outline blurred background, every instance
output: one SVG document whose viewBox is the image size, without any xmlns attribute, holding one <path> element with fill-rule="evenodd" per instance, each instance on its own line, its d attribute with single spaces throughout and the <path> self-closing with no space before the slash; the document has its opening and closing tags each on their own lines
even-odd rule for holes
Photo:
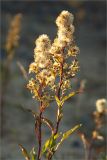
<svg viewBox="0 0 107 160">
<path fill-rule="evenodd" d="M 77 45 L 80 49 L 80 54 L 78 58 L 80 63 L 80 71 L 74 83 L 78 88 L 82 82 L 85 86 L 85 92 L 76 96 L 67 102 L 64 108 L 64 118 L 61 124 L 60 130 L 65 131 L 69 129 L 75 125 L 79 123 L 84 124 L 80 131 L 84 131 L 89 136 L 94 126 L 94 123 L 91 116 L 93 111 L 95 111 L 95 103 L 97 99 L 101 98 L 105 98 L 106 94 L 105 88 L 106 84 L 106 80 L 105 75 L 106 69 L 105 65 L 106 61 L 105 59 L 106 53 L 106 7 L 106 1 L 102 0 L 102 1 L 82 1 L 77 0 L 73 1 L 59 1 L 55 0 L 41 1 L 29 1 L 31 0 L 23 1 L 1 1 L 1 2 L 1 58 L 0 63 L 3 65 L 6 61 L 7 53 L 5 49 L 6 39 L 11 21 L 15 15 L 21 13 L 22 15 L 21 22 L 21 26 L 19 43 L 18 47 L 15 49 L 15 53 L 8 67 L 8 70 L 6 74 L 2 73 L 6 70 L 1 66 L 1 74 L 2 76 L 1 81 L 5 80 L 6 81 L 3 87 L 2 82 L 1 85 L 2 90 L 1 95 L 1 100 L 3 101 L 1 107 L 1 120 L 2 124 L 1 129 L 1 160 L 22 160 L 23 158 L 18 146 L 19 142 L 29 150 L 36 144 L 34 132 L 34 120 L 31 114 L 23 110 L 21 107 L 30 108 L 36 111 L 38 109 L 38 105 L 34 99 L 32 99 L 32 96 L 26 87 L 27 81 L 23 76 L 17 62 L 20 62 L 28 73 L 28 65 L 33 61 L 33 52 L 35 45 L 35 41 L 37 37 L 41 34 L 48 34 L 52 41 L 56 36 L 57 28 L 55 22 L 56 18 L 62 10 L 67 10 L 74 14 L 75 36 L 75 40 Z M 74 133 L 60 148 L 56 155 L 56 158 L 62 160 L 84 160 L 84 152 L 83 145 L 77 133 Z M 53 112 L 55 112 L 55 108 L 53 105 L 50 109 L 45 112 L 47 116 L 54 119 Z M 43 136 L 46 138 L 49 134 L 48 130 L 43 127 Z"/>
</svg>

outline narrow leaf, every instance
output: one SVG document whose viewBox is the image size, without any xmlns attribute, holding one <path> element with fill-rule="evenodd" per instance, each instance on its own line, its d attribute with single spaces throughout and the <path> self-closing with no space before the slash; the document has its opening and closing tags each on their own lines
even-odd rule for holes
<svg viewBox="0 0 107 160">
<path fill-rule="evenodd" d="M 80 125 L 77 125 L 63 134 L 61 139 L 59 143 L 56 145 L 55 150 L 56 151 L 65 139 L 66 139 L 75 131 L 82 126 L 82 124 L 78 124 Z"/>
<path fill-rule="evenodd" d="M 19 143 L 20 150 L 21 148 L 22 153 L 25 158 L 25 160 L 30 160 L 30 158 L 29 154 L 28 154 L 26 149 L 20 144 Z"/>
<path fill-rule="evenodd" d="M 80 123 L 79 125 L 77 125 L 63 134 L 62 140 L 64 140 L 68 138 L 73 132 L 82 126 Z"/>
<path fill-rule="evenodd" d="M 22 73 L 24 78 L 27 80 L 28 80 L 28 76 L 26 71 L 24 67 L 21 63 L 22 62 L 17 61 L 17 64 Z"/>
<path fill-rule="evenodd" d="M 51 121 L 44 117 L 41 117 L 43 123 L 44 123 L 51 129 L 52 133 L 54 129 L 53 123 Z M 32 114 L 37 121 L 38 118 L 38 114 L 32 110 L 31 109 L 27 109 L 23 108 L 23 110 L 27 111 L 31 113 L 32 113 Z"/>
<path fill-rule="evenodd" d="M 54 127 L 52 122 L 48 119 L 44 117 L 42 117 L 42 122 L 44 122 L 51 130 L 53 134 L 54 131 Z"/>
<path fill-rule="evenodd" d="M 63 105 L 65 101 L 79 93 L 79 91 L 74 91 L 76 92 L 72 92 L 66 96 L 62 99 L 62 105 Z"/>
<path fill-rule="evenodd" d="M 54 136 L 52 135 L 45 143 L 42 149 L 42 153 L 44 153 L 49 149 L 53 148 L 56 144 L 56 140 L 61 134 L 62 133 L 58 133 Z"/>
<path fill-rule="evenodd" d="M 31 114 L 35 117 L 33 118 L 38 118 L 38 114 L 32 110 L 31 109 L 27 109 L 28 112 L 33 113 Z"/>
<path fill-rule="evenodd" d="M 31 160 L 36 160 L 36 157 L 37 155 L 35 151 L 35 148 L 33 147 L 30 153 L 31 155 Z"/>
<path fill-rule="evenodd" d="M 45 153 L 47 149 L 49 146 L 50 139 L 48 139 L 45 143 L 42 149 L 42 153 Z"/>
<path fill-rule="evenodd" d="M 56 101 L 59 108 L 61 106 L 61 102 L 57 96 L 55 96 Z"/>
<path fill-rule="evenodd" d="M 22 106 L 19 107 L 24 111 L 26 111 L 32 113 L 32 114 L 34 117 L 35 118 L 39 117 L 38 116 L 38 114 L 32 110 L 30 109 L 28 109 Z"/>
</svg>

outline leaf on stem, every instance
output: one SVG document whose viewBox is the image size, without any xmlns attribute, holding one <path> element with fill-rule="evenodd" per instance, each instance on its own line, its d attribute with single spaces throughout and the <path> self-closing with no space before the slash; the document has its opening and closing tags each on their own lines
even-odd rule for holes
<svg viewBox="0 0 107 160">
<path fill-rule="evenodd" d="M 80 125 L 77 125 L 71 129 L 67 131 L 64 133 L 63 134 L 61 139 L 59 143 L 56 145 L 55 150 L 56 151 L 65 139 L 66 139 L 75 131 L 82 126 L 82 124 L 78 124 Z"/>
<path fill-rule="evenodd" d="M 20 144 L 19 145 L 19 146 L 25 159 L 26 160 L 30 160 L 30 157 L 26 149 Z"/>
<path fill-rule="evenodd" d="M 51 130 L 53 132 L 54 131 L 54 127 L 52 122 L 48 119 L 44 117 L 41 117 L 42 122 L 46 124 Z M 31 113 L 32 113 L 32 114 L 36 120 L 39 118 L 37 113 L 30 109 L 27 109 L 23 108 L 23 110 L 27 111 Z"/>
<path fill-rule="evenodd" d="M 46 151 L 50 149 L 51 150 L 56 144 L 56 139 L 62 134 L 60 133 L 55 134 L 57 135 L 52 135 L 45 143 L 42 149 L 42 154 L 45 153 L 46 153 Z"/>
<path fill-rule="evenodd" d="M 72 92 L 70 93 L 61 100 L 59 100 L 59 99 L 56 95 L 55 97 L 58 107 L 62 107 L 65 101 L 79 93 L 81 92 L 79 91 L 74 91 L 76 92 Z"/>
<path fill-rule="evenodd" d="M 24 67 L 19 60 L 18 62 L 17 60 L 17 64 L 22 73 L 22 74 L 26 81 L 27 79 L 28 81 L 28 76 L 26 71 Z"/>
<path fill-rule="evenodd" d="M 30 153 L 31 157 L 31 160 L 36 160 L 37 155 L 34 147 L 33 147 Z"/>
<path fill-rule="evenodd" d="M 54 127 L 52 122 L 48 119 L 44 117 L 42 117 L 42 122 L 44 122 L 51 130 L 53 134 L 54 131 Z"/>
<path fill-rule="evenodd" d="M 34 117 L 35 118 L 39 117 L 38 116 L 38 114 L 34 111 L 30 109 L 28 109 L 22 106 L 19 107 L 24 111 L 26 111 L 32 113 L 32 114 Z"/>
<path fill-rule="evenodd" d="M 61 104 L 63 105 L 65 101 L 79 93 L 79 91 L 74 91 L 76 92 L 72 92 L 66 96 L 62 99 Z"/>
<path fill-rule="evenodd" d="M 59 108 L 62 104 L 58 97 L 56 95 L 55 98 L 58 106 Z"/>
</svg>

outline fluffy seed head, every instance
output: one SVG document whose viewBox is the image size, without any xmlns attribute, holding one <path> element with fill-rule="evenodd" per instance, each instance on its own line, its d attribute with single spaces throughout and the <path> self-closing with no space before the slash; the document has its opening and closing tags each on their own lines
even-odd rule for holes
<svg viewBox="0 0 107 160">
<path fill-rule="evenodd" d="M 98 99 L 96 102 L 96 108 L 97 112 L 101 113 L 104 112 L 105 108 L 107 107 L 107 103 L 106 99 L 102 98 L 103 99 Z"/>
<path fill-rule="evenodd" d="M 59 28 L 60 27 L 72 24 L 74 19 L 74 17 L 70 12 L 66 11 L 62 11 L 61 13 L 56 20 L 56 24 Z"/>
<path fill-rule="evenodd" d="M 36 46 L 34 50 L 34 60 L 36 64 L 38 67 L 39 68 L 44 68 L 48 66 L 49 64 L 50 66 L 51 60 L 50 62 L 49 50 L 51 46 L 51 44 L 50 40 L 47 35 L 44 34 L 40 36 L 39 37 L 36 41 L 36 43 L 35 41 Z"/>
</svg>

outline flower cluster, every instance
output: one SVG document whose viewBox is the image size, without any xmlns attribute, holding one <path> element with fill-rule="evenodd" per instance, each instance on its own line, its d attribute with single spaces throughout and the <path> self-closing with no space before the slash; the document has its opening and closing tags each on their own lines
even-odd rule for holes
<svg viewBox="0 0 107 160">
<path fill-rule="evenodd" d="M 13 52 L 14 48 L 18 46 L 18 42 L 20 37 L 19 34 L 21 26 L 21 20 L 22 16 L 19 12 L 19 14 L 16 14 L 11 22 L 9 32 L 8 30 L 8 35 L 6 41 L 6 46 L 5 47 L 8 54 L 9 59 L 11 59 L 12 55 L 13 57 Z"/>
<path fill-rule="evenodd" d="M 55 77 L 52 69 L 52 62 L 49 51 L 51 47 L 51 43 L 48 37 L 49 36 L 42 34 L 44 35 L 39 36 L 39 37 L 36 41 L 36 46 L 34 50 L 34 62 L 30 64 L 29 71 L 30 74 L 31 72 L 36 74 L 36 79 L 38 83 L 42 85 L 42 87 L 46 87 L 48 85 L 53 85 L 54 81 L 55 81 Z M 29 89 L 29 84 L 28 87 Z"/>
<path fill-rule="evenodd" d="M 67 11 L 62 11 L 61 13 L 56 20 L 56 24 L 58 28 L 57 36 L 52 44 L 48 36 L 43 34 L 44 35 L 39 36 L 39 37 L 36 41 L 36 46 L 34 50 L 34 62 L 30 64 L 29 71 L 29 73 L 33 72 L 36 76 L 36 81 L 37 82 L 33 81 L 34 82 L 33 86 L 37 86 L 36 85 L 35 83 L 39 83 L 37 84 L 44 89 L 49 88 L 50 86 L 50 90 L 56 92 L 56 90 L 59 86 L 60 84 L 61 90 L 63 96 L 65 92 L 69 87 L 70 89 L 71 78 L 75 77 L 75 76 L 79 70 L 79 63 L 77 59 L 77 56 L 79 52 L 79 48 L 76 45 L 74 41 L 74 37 L 73 35 L 74 31 L 74 27 L 73 22 L 74 16 L 70 13 Z M 36 91 L 32 91 L 30 85 L 31 82 L 29 80 L 29 84 L 27 86 L 34 94 L 35 92 Z M 69 64 L 69 60 L 71 58 L 70 62 Z"/>
</svg>

